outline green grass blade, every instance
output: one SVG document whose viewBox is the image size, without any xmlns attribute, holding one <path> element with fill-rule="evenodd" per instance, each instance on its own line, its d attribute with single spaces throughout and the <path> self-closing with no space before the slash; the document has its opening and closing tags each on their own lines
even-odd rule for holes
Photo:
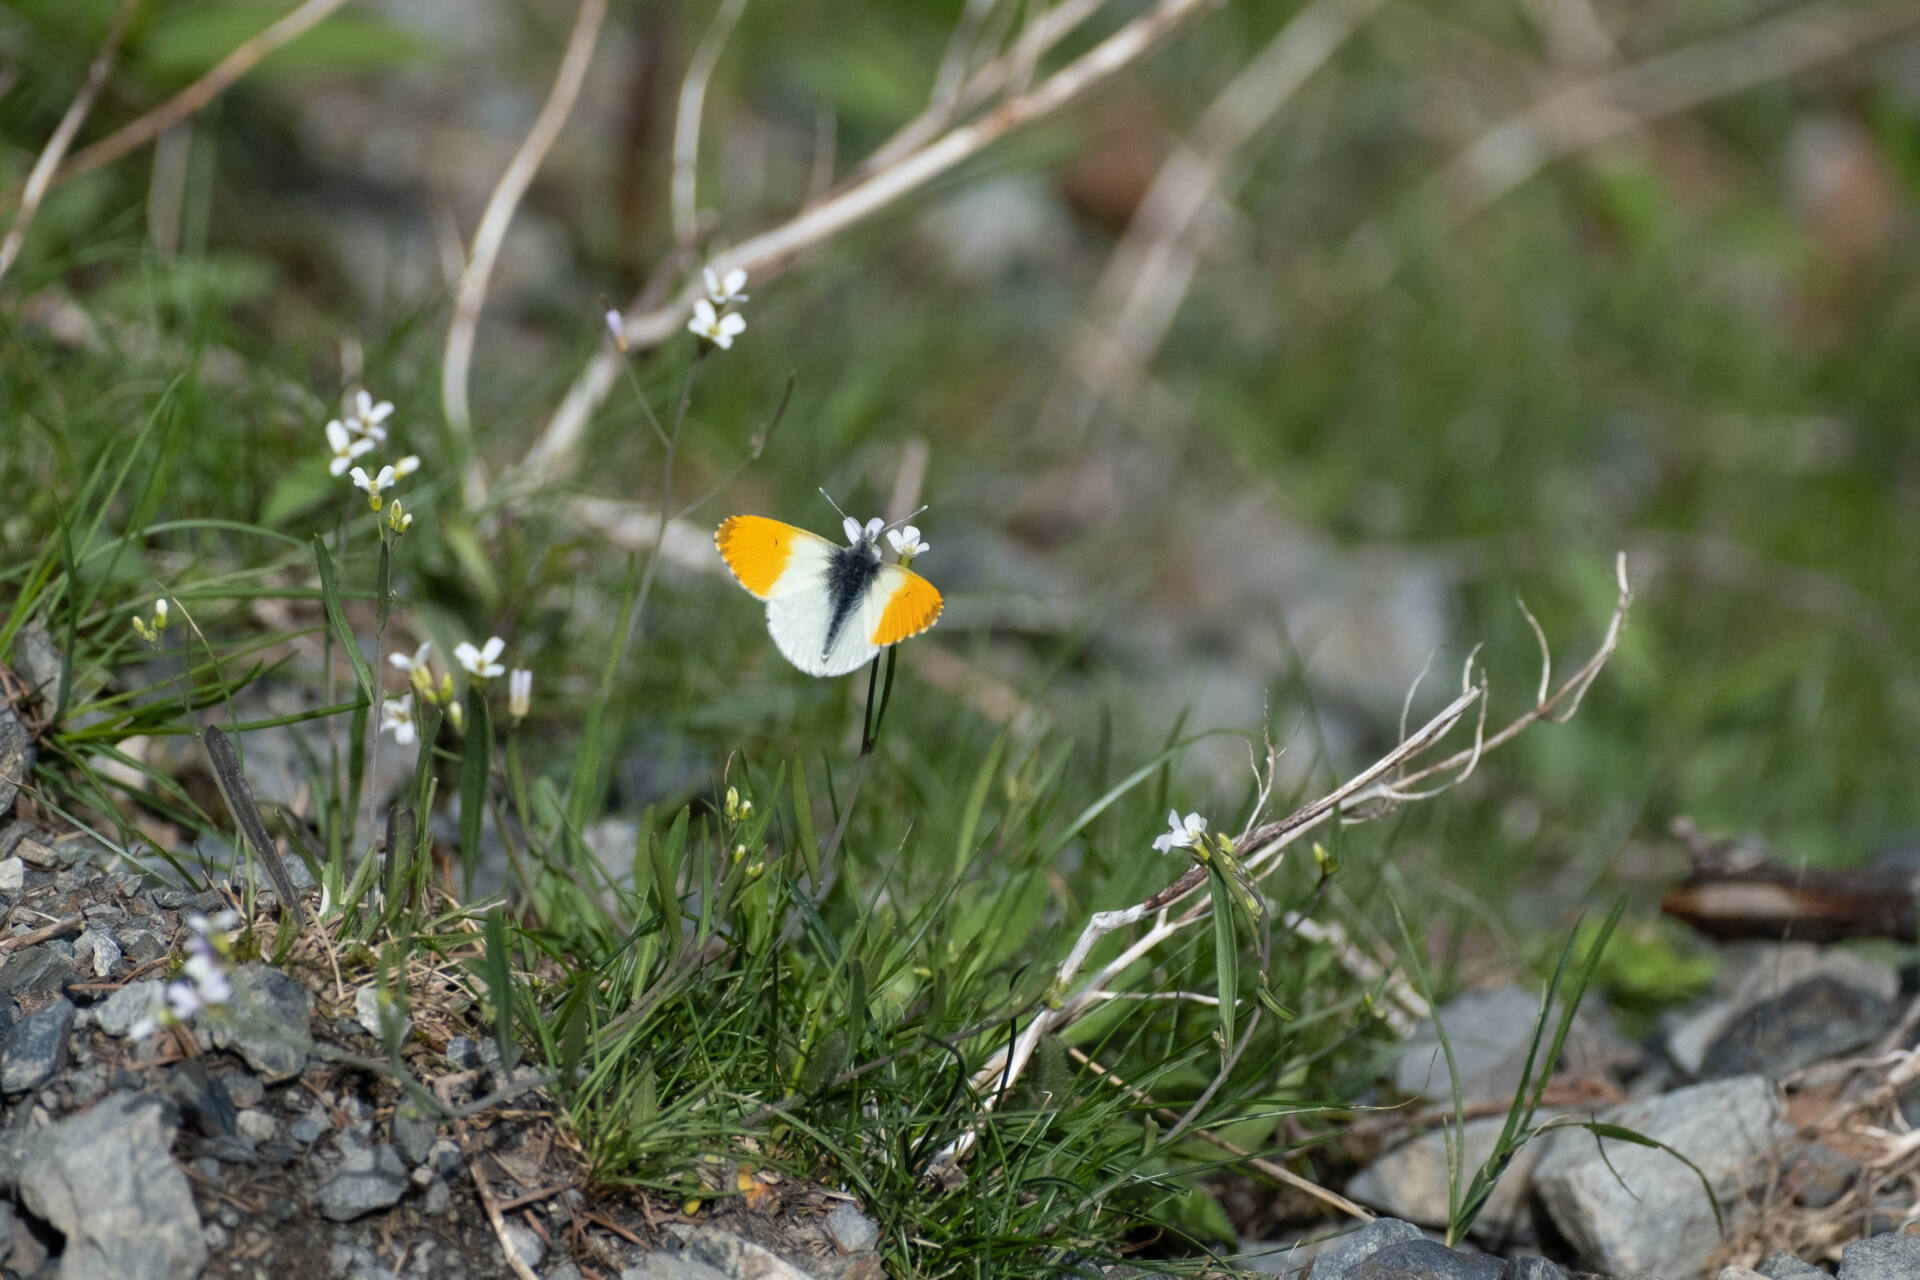
<svg viewBox="0 0 1920 1280">
<path fill-rule="evenodd" d="M 313 540 L 325 610 L 336 639 L 351 664 L 363 699 L 370 705 L 376 701 L 375 683 L 371 669 L 362 653 L 344 612 L 331 556 L 322 535 L 315 534 Z"/>
<path fill-rule="evenodd" d="M 463 743 L 462 766 L 460 782 L 460 850 L 465 892 L 470 896 L 481 855 L 481 838 L 491 754 L 492 736 L 487 701 L 478 686 L 469 689 L 466 696 L 467 722 Z"/>
</svg>

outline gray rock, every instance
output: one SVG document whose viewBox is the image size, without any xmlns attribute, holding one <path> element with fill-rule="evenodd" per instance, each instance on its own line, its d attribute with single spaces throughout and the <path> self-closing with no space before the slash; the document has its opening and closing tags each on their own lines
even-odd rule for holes
<svg viewBox="0 0 1920 1280">
<path fill-rule="evenodd" d="M 273 1116 L 257 1107 L 239 1110 L 236 1119 L 236 1128 L 240 1136 L 256 1144 L 271 1141 L 277 1134 L 278 1125 Z"/>
<path fill-rule="evenodd" d="M 1697 1275 L 1721 1242 L 1707 1194 L 1692 1170 L 1666 1152 L 1569 1128 L 1551 1139 L 1535 1167 L 1534 1181 L 1546 1209 L 1586 1267 L 1617 1275 L 1649 1270 L 1662 1275 Z M 1724 1209 L 1734 1205 L 1744 1178 L 1795 1131 L 1781 1116 L 1773 1087 L 1764 1076 L 1747 1076 L 1693 1086 L 1663 1096 L 1613 1107 L 1597 1118 L 1661 1140 L 1698 1165 Z"/>
<path fill-rule="evenodd" d="M 548 1273 L 544 1280 L 583 1280 L 582 1274 L 578 1266 L 570 1260 L 563 1263 Z"/>
<path fill-rule="evenodd" d="M 1708 1055 L 1734 1023 L 1755 1006 L 1776 1000 L 1803 983 L 1824 976 L 1891 1005 L 1899 996 L 1899 978 L 1891 967 L 1867 961 L 1848 951 L 1800 943 L 1724 948 L 1726 987 L 1717 998 L 1668 1024 L 1665 1035 L 1669 1055 L 1685 1071 L 1698 1077 L 1705 1069 Z M 1785 1074 L 1771 1063 L 1756 1068 L 1776 1075 Z"/>
<path fill-rule="evenodd" d="M 1422 1239 L 1391 1244 L 1362 1261 L 1354 1274 L 1355 1280 L 1502 1280 L 1504 1268 L 1500 1260 L 1489 1255 L 1459 1253 L 1437 1242 Z"/>
<path fill-rule="evenodd" d="M 392 1148 L 383 1146 L 358 1151 L 348 1158 L 337 1173 L 321 1186 L 315 1198 L 322 1215 L 336 1222 L 345 1222 L 396 1204 L 406 1192 L 408 1184 L 404 1165 Z"/>
<path fill-rule="evenodd" d="M 437 1216 L 446 1213 L 451 1204 L 451 1191 L 445 1180 L 437 1177 L 431 1180 L 426 1189 L 422 1204 L 422 1211 L 430 1216 Z"/>
<path fill-rule="evenodd" d="M 38 1087 L 47 1082 L 64 1065 L 67 1055 L 67 1036 L 72 1026 L 76 1010 L 68 1000 L 61 998 L 17 1022 L 0 1042 L 0 1093 L 15 1094 Z"/>
<path fill-rule="evenodd" d="M 1797 1257 L 1784 1250 L 1776 1250 L 1762 1261 L 1757 1268 L 1758 1272 L 1769 1280 L 1828 1280 L 1828 1275 L 1824 1270 Z"/>
<path fill-rule="evenodd" d="M 168 948 L 164 940 L 151 929 L 139 927 L 124 927 L 115 931 L 116 937 L 122 948 L 124 955 L 136 965 L 146 964 L 167 954 Z"/>
<path fill-rule="evenodd" d="M 729 1274 L 680 1254 L 655 1252 L 641 1256 L 637 1263 L 622 1270 L 619 1274 L 619 1280 L 731 1280 Z"/>
<path fill-rule="evenodd" d="M 0 969 L 0 997 L 9 998 L 23 1009 L 45 1003 L 48 997 L 62 994 L 75 979 L 72 959 L 50 945 L 40 944 L 16 952 Z"/>
<path fill-rule="evenodd" d="M 412 1101 L 403 1099 L 396 1107 L 391 1124 L 391 1138 L 409 1165 L 416 1166 L 426 1163 L 437 1137 L 438 1122 Z"/>
<path fill-rule="evenodd" d="M 96 930 L 89 928 L 74 942 L 76 957 L 96 978 L 107 978 L 121 961 L 122 950 L 111 934 L 104 930 Z"/>
<path fill-rule="evenodd" d="M 504 1246 L 529 1268 L 537 1267 L 544 1257 L 545 1243 L 537 1232 L 523 1222 L 515 1220 L 507 1223 L 504 1232 Z"/>
<path fill-rule="evenodd" d="M 25 864 L 18 856 L 9 856 L 0 860 L 0 894 L 15 895 L 23 889 L 25 881 Z"/>
<path fill-rule="evenodd" d="M 1419 1228 L 1413 1224 L 1390 1218 L 1381 1218 L 1346 1235 L 1327 1243 L 1314 1258 L 1311 1280 L 1358 1280 L 1361 1264 L 1385 1248 L 1405 1242 L 1425 1240 Z"/>
<path fill-rule="evenodd" d="M 1830 975 L 1818 975 L 1793 986 L 1775 998 L 1754 1003 L 1733 1017 L 1708 1046 L 1698 1074 L 1708 1079 L 1759 1072 L 1778 1079 L 1813 1064 L 1865 1046 L 1889 1027 L 1896 1012 L 1894 1003 L 1874 992 Z"/>
<path fill-rule="evenodd" d="M 1541 1257 L 1518 1257 L 1507 1260 L 1503 1280 L 1569 1280 L 1569 1273 L 1556 1263 Z"/>
<path fill-rule="evenodd" d="M 234 1070 L 225 1073 L 219 1078 L 234 1106 L 241 1108 L 258 1108 L 265 1102 L 265 1087 L 251 1072 Z"/>
<path fill-rule="evenodd" d="M 4 817 L 11 809 L 20 786 L 25 780 L 33 759 L 32 736 L 10 707 L 0 706 L 0 818 Z"/>
<path fill-rule="evenodd" d="M 106 1000 L 91 1007 L 90 1014 L 94 1022 L 103 1032 L 116 1037 L 126 1037 L 135 1024 L 146 1018 L 158 1018 L 165 1008 L 164 982 L 157 979 L 145 979 L 129 983 L 110 994 Z"/>
<path fill-rule="evenodd" d="M 1842 1251 L 1838 1272 L 1839 1280 L 1911 1280 L 1920 1274 L 1920 1237 L 1889 1233 L 1874 1236 L 1845 1246 Z"/>
<path fill-rule="evenodd" d="M 835 1206 L 826 1219 L 826 1227 L 841 1250 L 847 1253 L 857 1253 L 873 1249 L 878 1242 L 879 1226 L 849 1203 L 842 1203 Z"/>
<path fill-rule="evenodd" d="M 27 696 L 41 708 L 50 711 L 58 704 L 62 688 L 61 680 L 63 665 L 62 657 L 46 627 L 37 621 L 24 626 L 15 637 L 11 665 L 26 687 Z"/>
<path fill-rule="evenodd" d="M 454 1036 L 447 1041 L 446 1055 L 449 1063 L 454 1069 L 462 1071 L 479 1069 L 484 1063 L 478 1043 L 470 1037 L 462 1036 Z"/>
<path fill-rule="evenodd" d="M 1388 1216 L 1432 1227 L 1446 1226 L 1450 1216 L 1447 1133 L 1433 1130 L 1388 1151 L 1348 1183 L 1346 1193 L 1354 1199 L 1383 1211 Z M 1532 1172 L 1545 1141 L 1534 1141 L 1516 1153 L 1477 1217 L 1473 1234 L 1483 1240 L 1505 1240 L 1528 1223 Z M 1505 1124 L 1504 1115 L 1469 1122 L 1464 1128 L 1463 1159 L 1468 1179 L 1491 1157 Z M 1553 1112 L 1536 1113 L 1536 1123 L 1547 1119 Z"/>
<path fill-rule="evenodd" d="M 155 1097 L 120 1093 L 35 1135 L 20 1168 L 20 1191 L 28 1209 L 66 1235 L 59 1280 L 194 1280 L 207 1261 L 207 1253 L 188 1179 L 168 1154 L 177 1128 L 167 1105 Z"/>
<path fill-rule="evenodd" d="M 464 1157 L 458 1145 L 449 1139 L 439 1139 L 433 1143 L 428 1152 L 428 1160 L 435 1172 L 443 1176 L 452 1174 L 464 1164 Z"/>
<path fill-rule="evenodd" d="M 332 1275 L 343 1280 L 399 1280 L 395 1273 L 381 1264 L 377 1255 L 365 1246 L 344 1242 L 333 1244 L 329 1257 L 329 1266 Z"/>
<path fill-rule="evenodd" d="M 288 1126 L 288 1136 L 292 1141 L 305 1145 L 312 1145 L 332 1129 L 331 1118 L 318 1110 L 304 1113 L 293 1120 Z"/>
<path fill-rule="evenodd" d="M 314 998 L 298 982 L 279 970 L 260 962 L 241 965 L 232 975 L 233 998 L 201 1015 L 217 1047 L 235 1049 L 269 1084 L 287 1080 L 303 1070 L 312 1047 L 310 1024 Z"/>
<path fill-rule="evenodd" d="M 685 1254 L 690 1260 L 703 1263 L 739 1280 L 811 1280 L 807 1273 L 766 1248 L 707 1225 L 696 1230 L 686 1241 Z"/>
<path fill-rule="evenodd" d="M 1451 1047 L 1463 1099 L 1467 1105 L 1510 1100 L 1520 1084 L 1540 997 L 1515 985 L 1461 995 L 1439 1010 L 1439 1020 Z M 1394 1069 L 1395 1084 L 1403 1093 L 1450 1104 L 1453 1095 L 1447 1060 L 1432 1022 L 1422 1024 L 1408 1040 Z M 1605 1017 L 1583 1012 L 1576 1017 L 1563 1051 L 1563 1058 L 1591 1070 L 1616 1052 L 1630 1051 Z M 1558 1015 L 1557 1008 L 1542 1034 L 1542 1056 Z M 1535 1063 L 1536 1075 L 1549 1064 Z"/>
</svg>

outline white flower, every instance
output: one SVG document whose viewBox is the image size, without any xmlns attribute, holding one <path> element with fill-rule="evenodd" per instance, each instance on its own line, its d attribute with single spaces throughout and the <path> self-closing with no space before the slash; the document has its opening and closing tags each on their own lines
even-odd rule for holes
<svg viewBox="0 0 1920 1280">
<path fill-rule="evenodd" d="M 509 714 L 515 721 L 526 718 L 530 709 L 530 699 L 533 674 L 531 669 L 513 669 L 509 677 Z"/>
<path fill-rule="evenodd" d="M 410 673 L 416 670 L 426 670 L 432 646 L 431 641 L 423 641 L 411 656 L 397 652 L 389 656 L 389 661 L 396 669 Z"/>
<path fill-rule="evenodd" d="M 1192 848 L 1201 840 L 1207 829 L 1207 820 L 1197 813 L 1189 813 L 1183 820 L 1177 811 L 1169 811 L 1170 830 L 1154 840 L 1153 845 L 1156 851 L 1164 853 L 1176 848 Z"/>
<path fill-rule="evenodd" d="M 376 446 L 372 438 L 356 438 L 350 434 L 347 426 L 337 419 L 326 423 L 325 433 L 333 455 L 329 468 L 332 475 L 338 476 L 346 472 L 357 458 L 372 450 Z"/>
<path fill-rule="evenodd" d="M 715 307 L 723 307 L 730 303 L 741 303 L 750 299 L 742 290 L 747 280 L 747 271 L 741 267 L 730 268 L 722 275 L 716 274 L 712 266 L 703 268 L 703 276 L 708 298 Z"/>
<path fill-rule="evenodd" d="M 163 631 L 167 625 L 170 606 L 167 598 L 161 597 L 155 600 L 154 606 L 153 631 Z"/>
<path fill-rule="evenodd" d="M 887 537 L 897 556 L 903 560 L 914 558 L 929 551 L 931 546 L 921 541 L 919 531 L 916 527 L 909 525 L 901 529 L 888 531 Z"/>
<path fill-rule="evenodd" d="M 178 1021 L 184 1021 L 192 1017 L 203 1005 L 195 987 L 191 982 L 177 980 L 168 984 L 165 989 L 165 997 L 171 1017 Z"/>
<path fill-rule="evenodd" d="M 843 529 L 851 546 L 857 546 L 864 542 L 871 542 L 877 538 L 884 527 L 884 521 L 879 517 L 874 517 L 868 520 L 864 527 L 852 517 L 843 517 Z"/>
<path fill-rule="evenodd" d="M 398 478 L 404 478 L 416 472 L 420 466 L 420 458 L 416 455 L 406 455 L 393 464 L 394 475 Z"/>
<path fill-rule="evenodd" d="M 462 642 L 456 647 L 455 656 L 462 667 L 476 679 L 489 679 L 505 673 L 506 668 L 496 661 L 504 648 L 504 639 L 493 635 L 482 648 L 477 649 L 469 642 Z"/>
<path fill-rule="evenodd" d="M 745 318 L 734 311 L 720 316 L 709 300 L 702 298 L 694 303 L 693 314 L 687 326 L 690 331 L 712 342 L 723 349 L 731 348 L 734 338 L 746 328 Z"/>
<path fill-rule="evenodd" d="M 415 741 L 416 731 L 413 715 L 413 695 L 409 693 L 397 699 L 390 698 L 383 700 L 379 733 L 392 732 L 398 744 L 407 745 Z"/>
<path fill-rule="evenodd" d="M 209 938 L 215 933 L 225 934 L 238 927 L 240 920 L 239 913 L 230 907 L 220 911 L 210 918 L 204 915 L 192 914 L 187 917 L 187 923 L 191 931 L 201 938 Z"/>
<path fill-rule="evenodd" d="M 388 435 L 382 423 L 393 413 L 394 407 L 390 402 L 382 401 L 376 404 L 368 391 L 361 389 L 356 394 L 353 408 L 348 417 L 348 426 L 372 441 L 384 441 Z"/>
<path fill-rule="evenodd" d="M 353 467 L 350 474 L 354 484 L 368 494 L 369 504 L 374 511 L 379 511 L 383 505 L 382 490 L 393 483 L 396 478 L 395 468 L 390 464 L 382 467 L 377 476 L 369 478 L 364 469 L 357 466 Z"/>
<path fill-rule="evenodd" d="M 621 352 L 627 351 L 629 345 L 626 337 L 624 320 L 620 311 L 616 309 L 610 309 L 605 312 L 604 321 L 616 349 Z"/>
<path fill-rule="evenodd" d="M 159 1024 L 155 1018 L 149 1016 L 140 1018 L 131 1024 L 127 1033 L 130 1038 L 136 1040 L 144 1040 L 150 1037 L 158 1030 Z"/>
</svg>

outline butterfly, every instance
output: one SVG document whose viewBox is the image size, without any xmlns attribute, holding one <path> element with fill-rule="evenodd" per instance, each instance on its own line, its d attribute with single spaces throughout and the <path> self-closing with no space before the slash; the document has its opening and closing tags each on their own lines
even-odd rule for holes
<svg viewBox="0 0 1920 1280">
<path fill-rule="evenodd" d="M 828 677 L 848 674 L 874 658 L 881 649 L 928 630 L 940 616 L 944 604 L 938 590 L 924 578 L 897 563 L 883 563 L 877 541 L 885 526 L 877 518 L 865 524 L 843 517 L 849 545 L 844 547 L 802 528 L 756 515 L 736 515 L 723 521 L 714 535 L 718 551 L 745 590 L 766 602 L 768 630 L 781 654 L 809 675 Z"/>
</svg>

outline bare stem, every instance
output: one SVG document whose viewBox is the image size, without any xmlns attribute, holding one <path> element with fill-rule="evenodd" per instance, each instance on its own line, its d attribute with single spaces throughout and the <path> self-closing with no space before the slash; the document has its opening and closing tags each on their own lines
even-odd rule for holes
<svg viewBox="0 0 1920 1280">
<path fill-rule="evenodd" d="M 0 279 L 4 277 L 21 248 L 27 231 L 45 194 L 55 179 L 57 167 L 81 125 L 89 114 L 114 64 L 125 27 L 139 0 L 123 0 L 81 86 L 35 163 L 22 192 L 20 209 L 4 240 L 0 242 Z"/>
<path fill-rule="evenodd" d="M 305 0 L 297 8 L 233 50 L 202 77 L 159 106 L 68 158 L 52 175 L 55 185 L 100 167 L 157 138 L 162 132 L 201 109 L 272 53 L 302 35 L 347 2 L 343 0 Z"/>
<path fill-rule="evenodd" d="M 672 225 L 676 241 L 683 245 L 691 244 L 697 237 L 696 181 L 699 147 L 706 90 L 714 68 L 731 33 L 745 9 L 745 0 L 723 0 L 695 51 L 682 84 L 675 123 L 671 191 Z"/>
<path fill-rule="evenodd" d="M 550 93 L 533 125 L 491 193 L 457 289 L 443 358 L 442 401 L 450 424 L 470 443 L 471 426 L 467 385 L 476 332 L 491 273 L 519 203 L 572 110 L 588 70 L 606 12 L 606 0 L 582 0 L 570 37 Z"/>
<path fill-rule="evenodd" d="M 715 257 L 711 265 L 720 273 L 739 266 L 760 280 L 781 273 L 794 258 L 863 222 L 1018 128 L 1061 111 L 1144 55 L 1186 20 L 1210 5 L 1210 0 L 1163 0 L 1025 93 L 1004 102 L 975 121 L 954 128 L 779 225 Z M 590 418 L 618 375 L 619 353 L 604 349 L 588 362 L 520 466 L 527 480 L 547 480 L 571 456 Z M 678 332 L 703 289 L 701 280 L 691 279 L 669 300 L 624 321 L 624 335 L 630 349 L 651 349 Z"/>
</svg>

